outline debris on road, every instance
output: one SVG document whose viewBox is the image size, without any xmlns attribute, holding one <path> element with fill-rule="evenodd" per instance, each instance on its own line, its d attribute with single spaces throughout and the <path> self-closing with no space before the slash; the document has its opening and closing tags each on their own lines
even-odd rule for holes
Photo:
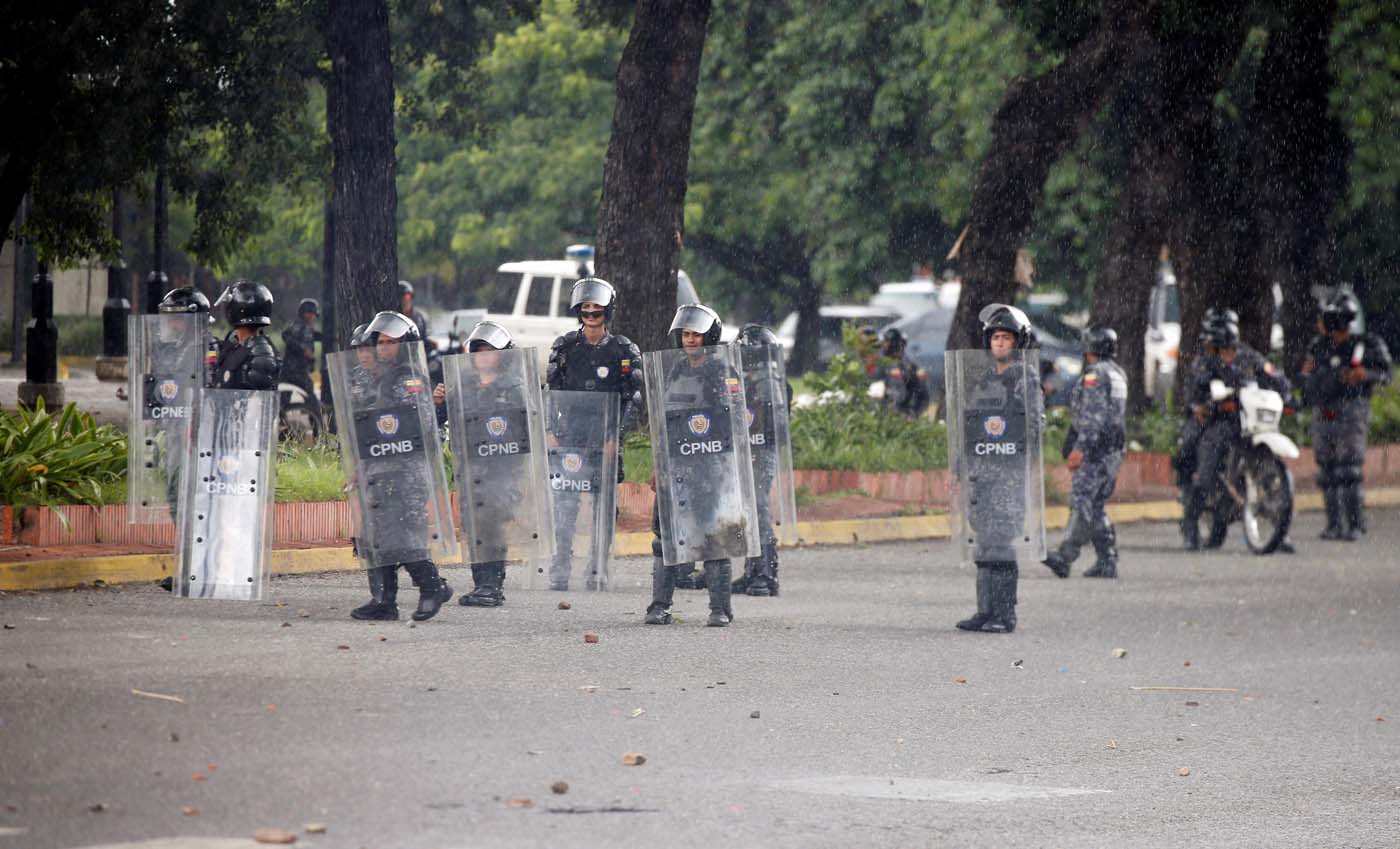
<svg viewBox="0 0 1400 849">
<path fill-rule="evenodd" d="M 583 685 L 578 688 L 581 691 L 587 693 L 592 693 L 597 691 L 601 688 L 597 685 Z"/>
<path fill-rule="evenodd" d="M 1012 664 L 1012 668 L 1023 669 L 1023 659 L 1017 659 Z"/>
<path fill-rule="evenodd" d="M 1114 648 L 1112 652 L 1113 657 L 1116 658 L 1121 659 L 1126 657 L 1128 653 L 1125 648 Z"/>
<path fill-rule="evenodd" d="M 750 719 L 760 719 L 760 711 L 755 710 L 750 713 Z"/>
<path fill-rule="evenodd" d="M 631 766 L 639 766 L 646 763 L 646 758 L 643 754 L 634 752 L 624 753 L 622 761 L 624 765 Z"/>
<path fill-rule="evenodd" d="M 100 802 L 91 805 L 88 807 L 88 811 L 94 813 L 101 813 L 109 810 L 109 806 L 105 803 Z"/>
<path fill-rule="evenodd" d="M 1191 771 L 1188 767 L 1183 767 L 1178 770 L 1178 775 L 1182 777 L 1190 776 Z"/>
<path fill-rule="evenodd" d="M 615 804 L 606 806 L 584 806 L 550 807 L 545 810 L 552 814 L 591 814 L 614 813 L 659 813 L 660 809 L 654 809 L 619 805 Z"/>
<path fill-rule="evenodd" d="M 1115 738 L 1110 738 L 1107 748 L 1116 750 L 1118 747 L 1117 742 Z"/>
<path fill-rule="evenodd" d="M 200 815 L 200 811 L 198 808 L 186 806 L 181 808 L 180 810 L 183 815 L 190 816 L 196 816 Z"/>
<path fill-rule="evenodd" d="M 556 795 L 565 795 L 569 790 L 569 786 L 567 782 L 561 780 L 559 781 L 555 781 L 551 786 L 551 791 Z"/>
<path fill-rule="evenodd" d="M 563 610 L 569 610 L 572 608 L 572 604 L 568 601 L 559 601 L 556 609 Z"/>
<path fill-rule="evenodd" d="M 181 697 L 144 691 L 136 689 L 132 689 L 130 694 L 140 697 L 171 702 L 181 704 L 185 703 Z"/>
<path fill-rule="evenodd" d="M 297 840 L 297 835 L 282 829 L 265 827 L 256 829 L 254 836 L 255 842 L 267 844 L 287 845 L 294 844 Z"/>
<path fill-rule="evenodd" d="M 304 831 L 310 834 L 323 834 L 327 832 L 327 827 L 324 823 L 314 822 L 312 823 L 308 823 L 303 826 Z"/>
<path fill-rule="evenodd" d="M 592 632 L 586 632 L 583 638 L 585 643 L 594 644 L 599 643 L 599 638 L 597 634 Z"/>
<path fill-rule="evenodd" d="M 508 801 L 508 807 L 516 809 L 524 809 L 533 808 L 534 804 L 532 800 L 528 798 L 513 798 Z"/>
<path fill-rule="evenodd" d="M 351 646 L 342 644 L 336 646 L 337 650 L 349 650 Z"/>
<path fill-rule="evenodd" d="M 959 676 L 954 679 L 954 683 L 961 684 L 967 684 L 967 680 L 964 676 Z"/>
<path fill-rule="evenodd" d="M 199 782 L 207 781 L 209 779 L 206 775 L 198 773 L 192 774 L 192 781 Z"/>
<path fill-rule="evenodd" d="M 1198 701 L 1190 700 L 1185 701 L 1185 706 L 1190 707 L 1199 707 L 1200 703 Z"/>
</svg>

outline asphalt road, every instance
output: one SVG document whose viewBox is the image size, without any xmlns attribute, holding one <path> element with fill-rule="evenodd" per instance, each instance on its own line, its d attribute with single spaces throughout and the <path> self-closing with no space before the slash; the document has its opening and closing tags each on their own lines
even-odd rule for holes
<svg viewBox="0 0 1400 849">
<path fill-rule="evenodd" d="M 682 591 L 677 610 L 684 622 L 665 628 L 642 626 L 644 560 L 623 561 L 629 588 L 602 596 L 569 592 L 572 610 L 557 609 L 561 594 L 512 590 L 503 610 L 450 608 L 429 624 L 351 622 L 346 613 L 366 595 L 359 575 L 277 579 L 270 604 L 179 601 L 151 587 L 0 595 L 0 849 L 132 845 L 168 849 L 238 849 L 262 826 L 300 832 L 299 846 L 368 847 L 1049 847 L 1397 847 L 1400 830 L 1400 513 L 1376 513 L 1372 536 L 1361 544 L 1321 543 L 1316 514 L 1300 519 L 1298 556 L 1253 558 L 1232 538 L 1226 553 L 1184 556 L 1168 525 L 1125 527 L 1122 580 L 1054 579 L 1042 566 L 1023 567 L 1019 632 L 1010 636 L 963 634 L 951 625 L 972 609 L 973 577 L 940 542 L 786 552 L 782 598 L 736 600 L 737 622 L 729 629 L 704 628 L 705 594 Z M 1230 688 L 1230 692 L 1134 690 L 1150 687 Z M 626 752 L 644 753 L 645 765 L 624 766 Z"/>
</svg>

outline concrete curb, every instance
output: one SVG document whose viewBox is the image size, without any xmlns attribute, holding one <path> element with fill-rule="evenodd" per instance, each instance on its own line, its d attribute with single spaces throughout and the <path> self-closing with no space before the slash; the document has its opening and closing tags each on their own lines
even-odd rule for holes
<svg viewBox="0 0 1400 849">
<path fill-rule="evenodd" d="M 176 564 L 174 554 L 142 554 L 0 563 L 0 591 L 59 589 L 91 585 L 99 581 L 109 584 L 157 581 L 173 574 Z M 798 522 L 800 546 L 847 545 L 928 539 L 946 539 L 950 534 L 947 514 L 933 514 L 859 519 Z M 348 547 L 276 550 L 271 554 L 274 574 L 297 574 L 359 570 L 359 565 Z M 1171 521 L 1181 518 L 1181 505 L 1173 500 L 1136 503 L 1110 504 L 1107 511 L 1116 524 L 1129 524 L 1146 521 Z M 621 557 L 650 555 L 651 551 L 651 532 L 630 532 L 616 536 L 613 555 Z M 1400 487 L 1366 491 L 1366 505 L 1371 508 L 1400 507 Z M 1295 512 L 1314 512 L 1322 509 L 1321 493 L 1306 493 L 1295 496 Z M 1049 507 L 1045 516 L 1048 529 L 1064 528 L 1069 513 L 1066 506 Z"/>
</svg>

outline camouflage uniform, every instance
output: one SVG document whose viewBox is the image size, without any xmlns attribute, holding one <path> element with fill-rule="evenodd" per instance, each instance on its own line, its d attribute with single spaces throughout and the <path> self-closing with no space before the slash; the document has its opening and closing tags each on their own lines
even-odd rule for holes
<svg viewBox="0 0 1400 849">
<path fill-rule="evenodd" d="M 311 379 L 311 374 L 315 365 L 315 344 L 321 336 L 309 323 L 299 319 L 286 328 L 282 334 L 285 350 L 280 379 L 297 386 L 305 392 L 308 407 L 319 414 L 320 408 Z"/>
<path fill-rule="evenodd" d="M 930 401 L 926 371 L 907 357 L 903 357 L 896 361 L 885 362 L 875 367 L 869 374 L 872 383 L 884 383 L 885 389 L 882 404 L 908 415 L 918 417 L 928 408 Z"/>
<path fill-rule="evenodd" d="M 1070 501 L 1070 516 L 1061 545 L 1045 561 L 1056 574 L 1065 577 L 1085 542 L 1093 541 L 1098 561 L 1085 575 L 1091 577 L 1116 577 L 1117 558 L 1115 529 L 1105 510 L 1105 504 L 1115 488 L 1117 475 L 1124 457 L 1127 379 L 1121 368 L 1113 360 L 1101 359 L 1087 364 L 1071 394 L 1071 432 L 1073 441 L 1065 449 L 1082 452 L 1083 460 L 1073 474 Z"/>
<path fill-rule="evenodd" d="M 1353 538 L 1366 531 L 1361 488 L 1370 416 L 1370 398 L 1376 386 L 1388 384 L 1391 379 L 1391 359 L 1384 342 L 1373 334 L 1351 335 L 1345 342 L 1335 345 L 1328 339 L 1315 340 L 1309 352 L 1312 359 L 1305 383 L 1305 401 L 1314 408 L 1311 425 L 1312 442 L 1319 470 L 1318 481 L 1323 490 L 1328 517 L 1328 538 Z M 1356 359 L 1367 374 L 1363 383 L 1347 385 L 1342 376 Z"/>
</svg>

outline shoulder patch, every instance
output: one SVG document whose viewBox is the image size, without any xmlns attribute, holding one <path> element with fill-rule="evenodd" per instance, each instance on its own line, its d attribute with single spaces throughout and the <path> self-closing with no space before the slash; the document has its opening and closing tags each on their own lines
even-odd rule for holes
<svg viewBox="0 0 1400 849">
<path fill-rule="evenodd" d="M 1093 387 L 1097 385 L 1098 381 L 1098 376 L 1096 372 L 1090 371 L 1083 376 L 1082 381 L 1083 384 L 1088 387 Z"/>
</svg>

